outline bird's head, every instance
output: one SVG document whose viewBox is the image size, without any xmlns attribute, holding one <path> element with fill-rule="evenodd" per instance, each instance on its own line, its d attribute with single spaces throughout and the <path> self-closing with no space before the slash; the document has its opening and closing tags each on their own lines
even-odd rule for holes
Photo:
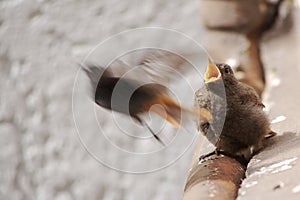
<svg viewBox="0 0 300 200">
<path fill-rule="evenodd" d="M 215 64 L 210 60 L 209 59 L 205 77 L 205 83 L 208 84 L 209 84 L 222 81 L 225 83 L 228 82 L 237 82 L 237 80 L 234 75 L 234 73 L 232 69 L 229 65 L 225 64 Z"/>
</svg>

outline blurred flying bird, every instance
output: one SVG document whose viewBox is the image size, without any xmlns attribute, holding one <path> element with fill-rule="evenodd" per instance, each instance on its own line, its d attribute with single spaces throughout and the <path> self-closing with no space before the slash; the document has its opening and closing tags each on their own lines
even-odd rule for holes
<svg viewBox="0 0 300 200">
<path fill-rule="evenodd" d="M 185 108 L 170 96 L 170 92 L 167 87 L 163 85 L 177 78 L 174 74 L 180 72 L 184 73 L 186 70 L 182 65 L 187 62 L 184 58 L 176 54 L 163 52 L 165 53 L 150 53 L 140 61 L 137 64 L 136 72 L 133 72 L 131 76 L 127 77 L 130 71 L 133 67 L 120 60 L 117 60 L 114 66 L 106 68 L 93 65 L 84 66 L 83 69 L 89 77 L 93 90 L 93 98 L 96 104 L 104 108 L 122 113 L 130 116 L 136 121 L 149 129 L 151 133 L 159 142 L 163 144 L 160 138 L 152 131 L 150 127 L 140 116 L 150 111 L 155 113 L 169 122 L 176 128 L 179 128 L 182 124 L 182 118 L 188 118 L 190 119 L 198 117 L 203 118 L 207 121 L 211 121 L 211 114 L 205 108 L 193 109 Z"/>
</svg>

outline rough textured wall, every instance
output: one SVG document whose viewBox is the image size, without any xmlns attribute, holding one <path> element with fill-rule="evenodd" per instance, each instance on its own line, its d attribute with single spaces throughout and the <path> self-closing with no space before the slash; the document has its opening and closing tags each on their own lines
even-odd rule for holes
<svg viewBox="0 0 300 200">
<path fill-rule="evenodd" d="M 0 5 L 0 147 L 0 199 L 50 199 L 64 200 L 75 199 L 103 199 L 107 200 L 136 199 L 181 199 L 185 180 L 191 157 L 191 151 L 187 152 L 184 156 L 172 165 L 155 173 L 136 175 L 121 173 L 103 166 L 90 156 L 82 146 L 77 137 L 72 116 L 72 89 L 75 75 L 78 68 L 77 64 L 97 44 L 110 36 L 126 29 L 147 26 L 157 26 L 175 29 L 199 40 L 202 35 L 199 20 L 198 1 L 165 0 L 153 1 L 128 0 L 124 1 L 114 0 L 99 1 L 75 0 L 50 1 L 44 0 L 1 0 Z M 106 155 L 122 161 L 122 158 L 108 151 Z M 169 154 L 161 154 L 155 162 L 166 159 Z M 81 116 L 83 121 L 87 120 L 85 116 Z M 110 127 L 109 120 L 105 126 Z"/>
</svg>

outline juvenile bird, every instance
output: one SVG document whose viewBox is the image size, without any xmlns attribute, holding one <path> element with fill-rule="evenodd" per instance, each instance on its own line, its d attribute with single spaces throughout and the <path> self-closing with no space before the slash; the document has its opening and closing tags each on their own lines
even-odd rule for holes
<svg viewBox="0 0 300 200">
<path fill-rule="evenodd" d="M 251 158 L 251 156 L 262 148 L 262 142 L 265 137 L 273 136 L 275 133 L 271 131 L 269 121 L 267 116 L 263 110 L 264 106 L 255 90 L 251 87 L 238 81 L 234 75 L 233 71 L 229 65 L 225 64 L 214 64 L 209 59 L 207 70 L 205 76 L 205 83 L 203 87 L 196 92 L 195 103 L 196 108 L 204 108 L 210 111 L 212 115 L 212 120 L 208 120 L 200 118 L 198 122 L 198 128 L 216 148 L 217 153 L 223 152 L 222 153 L 235 157 L 240 157 L 247 161 Z"/>
</svg>

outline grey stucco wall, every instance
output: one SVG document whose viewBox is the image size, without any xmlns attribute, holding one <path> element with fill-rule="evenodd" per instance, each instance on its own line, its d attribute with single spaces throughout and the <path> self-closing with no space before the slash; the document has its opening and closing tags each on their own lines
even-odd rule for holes
<svg viewBox="0 0 300 200">
<path fill-rule="evenodd" d="M 64 200 L 75 199 L 87 199 L 91 200 L 100 199 L 111 200 L 132 199 L 181 199 L 185 180 L 190 163 L 192 149 L 171 166 L 153 173 L 138 175 L 122 173 L 111 169 L 100 164 L 87 153 L 77 137 L 72 114 L 72 89 L 74 80 L 78 67 L 76 63 L 80 62 L 95 45 L 112 35 L 127 29 L 148 26 L 156 26 L 174 29 L 182 32 L 200 41 L 202 32 L 199 21 L 198 1 L 194 0 L 190 1 L 151 1 L 129 0 L 123 1 L 111 0 L 103 1 L 69 0 L 58 1 L 36 0 L 2 0 L 0 4 L 0 146 L 0 199 L 50 199 Z M 128 162 L 113 152 L 107 151 L 106 156 L 125 163 Z M 170 154 L 162 154 L 150 162 L 156 162 L 167 159 Z M 85 116 L 80 116 L 83 123 L 88 122 L 89 118 Z M 111 122 L 107 120 L 105 126 L 109 127 Z M 150 147 L 157 144 L 149 142 Z M 94 141 L 95 146 L 99 141 Z M 103 145 L 100 140 L 98 145 Z"/>
</svg>

